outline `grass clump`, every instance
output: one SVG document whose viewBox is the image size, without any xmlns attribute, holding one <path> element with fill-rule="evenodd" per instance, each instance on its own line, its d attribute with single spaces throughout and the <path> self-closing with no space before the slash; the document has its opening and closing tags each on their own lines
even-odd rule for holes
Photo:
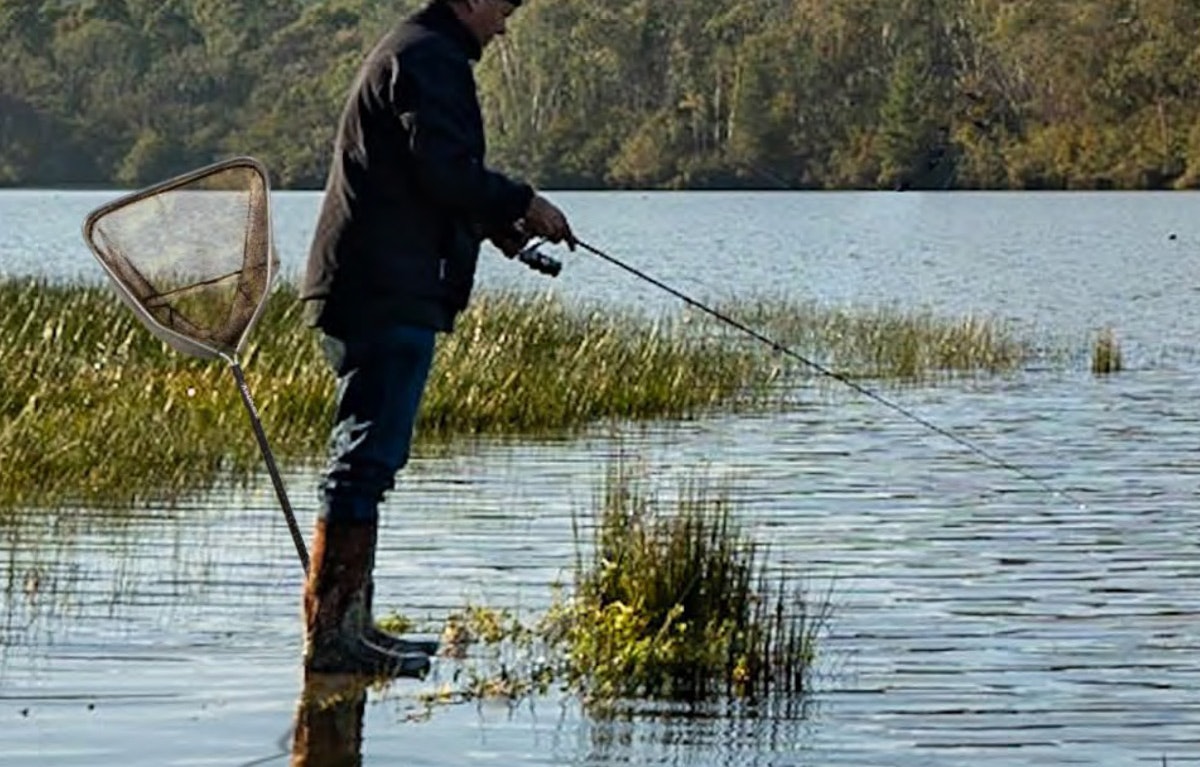
<svg viewBox="0 0 1200 767">
<path fill-rule="evenodd" d="M 1097 375 L 1105 375 L 1120 372 L 1123 368 L 1123 358 L 1120 346 L 1114 333 L 1109 327 L 1099 333 L 1093 344 L 1091 363 L 1091 371 Z"/>
<path fill-rule="evenodd" d="M 0 354 L 6 363 L 0 373 L 0 462 L 6 467 L 0 478 L 0 508 L 49 507 L 75 503 L 106 505 L 171 499 L 227 476 L 248 476 L 259 469 L 261 461 L 230 374 L 222 364 L 190 359 L 171 351 L 144 329 L 106 286 L 66 286 L 36 281 L 0 282 Z M 296 395 L 293 385 L 305 375 L 304 363 L 293 357 L 276 359 L 273 371 L 261 370 L 262 343 L 254 343 L 244 356 L 251 385 L 277 450 L 285 457 L 313 444 L 316 431 L 305 426 L 318 413 L 325 413 L 325 403 Z M 275 301 L 272 308 L 286 316 L 288 308 Z"/>
<path fill-rule="evenodd" d="M 599 515 L 590 565 L 579 565 L 574 598 L 557 605 L 549 622 L 568 650 L 567 675 L 571 684 L 595 702 L 632 698 L 703 702 L 718 697 L 762 699 L 806 693 L 819 637 L 828 619 L 828 603 L 812 605 L 782 577 L 771 577 L 761 558 L 761 547 L 739 532 L 727 494 L 711 495 L 701 483 L 685 488 L 673 511 L 665 510 L 622 465 L 610 470 Z"/>
<path fill-rule="evenodd" d="M 221 363 L 191 359 L 170 350 L 146 331 L 108 286 L 0 279 L 0 465 L 0 509 L 57 507 L 68 504 L 119 506 L 170 501 L 224 481 L 245 481 L 261 472 L 261 459 L 231 376 Z M 604 420 L 693 418 L 715 410 L 759 407 L 778 399 L 783 367 L 763 343 L 732 343 L 728 328 L 690 323 L 688 318 L 657 318 L 568 307 L 553 299 L 516 294 L 479 294 L 454 334 L 442 337 L 417 428 L 419 439 L 447 439 L 466 434 L 561 434 Z M 918 378 L 931 368 L 994 369 L 1017 364 L 1020 348 L 990 324 L 969 320 L 957 323 L 882 313 L 866 317 L 776 303 L 760 305 L 748 322 L 763 323 L 785 343 L 800 342 L 851 375 L 888 375 Z M 294 287 L 282 284 L 274 293 L 240 360 L 274 448 L 282 462 L 313 464 L 321 458 L 331 417 L 334 382 L 319 349 L 317 334 L 304 326 Z"/>
<path fill-rule="evenodd" d="M 551 297 L 522 297 L 506 294 L 480 295 L 459 321 L 455 333 L 442 338 L 433 382 L 425 396 L 419 429 L 425 434 L 446 434 L 556 431 L 609 419 L 689 418 L 721 408 L 751 407 L 768 401 L 781 370 L 756 350 L 739 349 L 718 338 L 690 333 L 672 318 L 648 319 L 635 314 L 618 314 L 568 307 Z"/>
</svg>

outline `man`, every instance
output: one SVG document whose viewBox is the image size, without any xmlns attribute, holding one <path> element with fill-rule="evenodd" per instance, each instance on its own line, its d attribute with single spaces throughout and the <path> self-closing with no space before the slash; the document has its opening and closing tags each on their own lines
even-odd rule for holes
<svg viewBox="0 0 1200 767">
<path fill-rule="evenodd" d="M 322 207 L 301 292 L 309 321 L 323 331 L 326 353 L 338 377 L 337 411 L 330 441 L 330 461 L 321 483 L 322 505 L 317 521 L 304 603 L 306 619 L 305 669 L 320 672 L 403 675 L 423 675 L 437 643 L 408 642 L 377 631 L 370 611 L 379 503 L 408 459 L 414 422 L 432 361 L 436 332 L 451 332 L 456 317 L 469 303 L 481 241 L 488 239 L 511 258 L 533 236 L 575 245 L 565 214 L 529 186 L 486 167 L 483 124 L 471 67 L 522 0 L 434 0 L 390 32 L 368 56 L 356 79 L 342 117 Z"/>
</svg>

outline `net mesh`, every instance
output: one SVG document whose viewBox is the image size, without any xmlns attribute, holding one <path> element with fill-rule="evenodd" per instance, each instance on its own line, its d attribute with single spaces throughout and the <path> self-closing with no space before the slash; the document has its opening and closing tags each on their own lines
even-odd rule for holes
<svg viewBox="0 0 1200 767">
<path fill-rule="evenodd" d="M 253 160 L 239 159 L 197 171 L 121 199 L 93 213 L 85 225 L 85 239 L 119 289 L 121 296 L 157 336 L 181 352 L 206 357 L 237 355 L 267 296 L 277 267 L 271 243 L 268 182 L 264 170 Z"/>
</svg>

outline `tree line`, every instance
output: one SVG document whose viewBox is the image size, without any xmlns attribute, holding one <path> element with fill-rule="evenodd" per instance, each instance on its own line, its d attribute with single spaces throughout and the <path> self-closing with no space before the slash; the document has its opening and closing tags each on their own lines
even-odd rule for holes
<svg viewBox="0 0 1200 767">
<path fill-rule="evenodd" d="M 1196 188 L 1200 177 L 1200 0 L 529 0 L 513 17 L 507 37 L 489 49 L 476 71 L 488 121 L 491 162 L 547 188 Z M 251 154 L 266 162 L 281 188 L 321 188 L 338 115 L 363 53 L 417 1 L 381 3 L 370 0 L 0 0 L 0 185 L 143 185 L 230 155 Z"/>
</svg>

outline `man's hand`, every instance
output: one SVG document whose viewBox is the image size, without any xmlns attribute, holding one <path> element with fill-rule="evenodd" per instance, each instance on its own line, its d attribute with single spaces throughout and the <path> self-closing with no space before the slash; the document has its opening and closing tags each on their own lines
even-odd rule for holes
<svg viewBox="0 0 1200 767">
<path fill-rule="evenodd" d="M 532 237 L 526 230 L 523 225 L 512 225 L 498 232 L 492 233 L 489 237 L 490 242 L 509 258 L 515 258 Z"/>
<path fill-rule="evenodd" d="M 553 243 L 565 242 L 573 251 L 577 242 L 564 213 L 540 194 L 535 194 L 523 219 L 525 229 L 529 234 L 543 237 Z"/>
</svg>

